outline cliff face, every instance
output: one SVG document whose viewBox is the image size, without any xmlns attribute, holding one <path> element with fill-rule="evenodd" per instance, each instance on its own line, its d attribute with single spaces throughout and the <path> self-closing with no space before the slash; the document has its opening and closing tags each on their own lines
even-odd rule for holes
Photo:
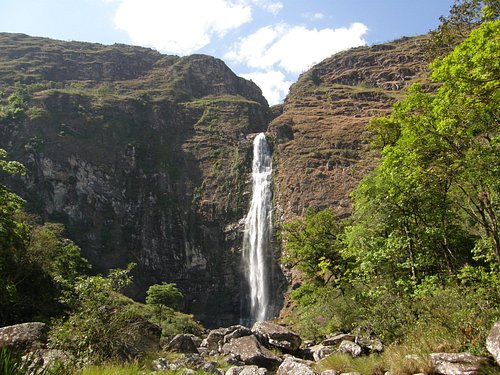
<svg viewBox="0 0 500 375">
<path fill-rule="evenodd" d="M 5 110 L 0 113 L 0 148 L 7 149 L 10 158 L 21 161 L 27 168 L 26 176 L 7 181 L 27 202 L 27 208 L 48 221 L 64 222 L 68 231 L 67 235 L 79 244 L 97 273 L 136 262 L 134 287 L 128 292 L 135 297 L 143 297 L 148 285 L 165 281 L 176 283 L 186 297 L 185 309 L 210 326 L 236 323 L 240 317 L 242 281 L 240 262 L 243 222 L 249 203 L 253 134 L 268 130 L 274 149 L 274 192 L 275 216 L 278 223 L 303 214 L 308 207 L 333 207 L 340 217 L 350 214 L 349 193 L 377 161 L 368 150 L 369 137 L 363 130 L 372 117 L 386 114 L 408 84 L 423 76 L 426 68 L 421 56 L 425 38 L 408 38 L 382 45 L 355 49 L 332 56 L 302 75 L 293 86 L 283 106 L 270 109 L 258 86 L 237 76 L 220 60 L 202 54 L 185 57 L 166 56 L 148 49 L 119 45 L 107 46 L 28 37 L 22 34 L 0 34 L 0 100 Z M 276 302 L 284 284 L 279 266 L 272 268 Z M 6 98 L 15 92 L 23 99 L 14 103 Z"/>
<path fill-rule="evenodd" d="M 66 223 L 69 236 L 79 244 L 97 272 L 124 266 L 129 262 L 135 262 L 133 297 L 142 297 L 148 284 L 174 281 L 187 297 L 185 309 L 209 325 L 229 324 L 237 322 L 240 312 L 240 272 L 241 220 L 245 215 L 249 197 L 253 134 L 266 130 L 272 114 L 257 85 L 238 77 L 220 60 L 202 55 L 185 57 L 165 56 L 147 49 L 118 45 L 114 46 L 80 43 L 68 43 L 20 35 L 0 34 L 0 86 L 7 96 L 12 92 L 14 82 L 21 82 L 30 93 L 20 114 L 3 117 L 0 132 L 0 147 L 8 150 L 10 158 L 23 162 L 27 168 L 27 176 L 9 182 L 27 201 L 27 208 L 46 220 Z"/>
<path fill-rule="evenodd" d="M 358 48 L 339 53 L 318 64 L 300 76 L 298 81 L 291 88 L 280 115 L 270 124 L 270 131 L 275 139 L 275 158 L 278 166 L 275 175 L 275 205 L 277 221 L 284 221 L 304 214 L 308 207 L 320 209 L 332 207 L 341 218 L 347 216 L 351 211 L 349 195 L 363 176 L 374 167 L 377 158 L 368 150 L 369 136 L 364 130 L 371 118 L 388 114 L 392 105 L 409 85 L 425 76 L 426 63 L 422 60 L 426 37 L 401 39 L 387 44 Z"/>
</svg>

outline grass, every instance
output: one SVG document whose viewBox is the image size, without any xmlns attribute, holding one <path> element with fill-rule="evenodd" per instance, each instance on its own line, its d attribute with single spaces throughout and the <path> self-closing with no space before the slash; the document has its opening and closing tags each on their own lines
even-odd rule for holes
<svg viewBox="0 0 500 375">
<path fill-rule="evenodd" d="M 330 369 L 342 372 L 357 372 L 363 375 L 382 375 L 385 373 L 384 368 L 384 364 L 380 356 L 376 355 L 366 356 L 354 358 L 350 355 L 346 354 L 335 353 L 318 362 L 314 369 L 320 372 Z"/>
</svg>

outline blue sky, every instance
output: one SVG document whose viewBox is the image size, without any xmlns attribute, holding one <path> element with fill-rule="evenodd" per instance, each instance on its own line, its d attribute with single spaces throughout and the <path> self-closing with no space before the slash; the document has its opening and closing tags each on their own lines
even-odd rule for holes
<svg viewBox="0 0 500 375">
<path fill-rule="evenodd" d="M 0 0 L 0 32 L 16 32 L 64 40 L 73 40 L 95 42 L 106 44 L 123 43 L 150 47 L 167 54 L 184 55 L 195 53 L 206 53 L 223 59 L 236 73 L 257 83 L 270 103 L 275 104 L 282 101 L 288 90 L 289 85 L 297 79 L 298 75 L 314 64 L 343 49 L 363 45 L 369 45 L 392 40 L 404 36 L 411 36 L 425 33 L 437 26 L 441 15 L 447 15 L 453 0 Z"/>
</svg>

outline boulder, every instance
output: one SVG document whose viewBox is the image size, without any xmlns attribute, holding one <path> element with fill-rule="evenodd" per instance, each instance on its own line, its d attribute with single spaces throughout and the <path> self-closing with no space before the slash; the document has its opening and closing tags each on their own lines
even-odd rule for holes
<svg viewBox="0 0 500 375">
<path fill-rule="evenodd" d="M 268 373 L 267 369 L 253 365 L 251 366 L 234 366 L 227 370 L 225 374 L 226 375 L 267 375 Z"/>
<path fill-rule="evenodd" d="M 211 330 L 207 336 L 202 342 L 201 347 L 209 349 L 211 351 L 215 351 L 220 352 L 222 348 L 224 338 L 225 334 L 226 336 L 227 330 L 223 328 L 218 328 L 220 329 Z"/>
<path fill-rule="evenodd" d="M 225 335 L 223 340 L 225 344 L 233 339 L 235 339 L 241 337 L 248 336 L 252 335 L 252 331 L 248 328 L 243 326 L 235 326 L 238 327 L 231 332 Z"/>
<path fill-rule="evenodd" d="M 48 326 L 44 323 L 38 322 L 31 322 L 29 323 L 24 323 L 0 328 L 0 347 L 7 347 L 7 348 L 23 352 L 33 351 L 32 350 L 44 348 L 47 343 Z"/>
<path fill-rule="evenodd" d="M 252 328 L 252 332 L 258 337 L 261 342 L 265 345 L 273 346 L 285 352 L 294 353 L 299 348 L 302 341 L 299 335 L 298 335 L 287 328 L 270 322 L 265 321 L 263 322 L 256 322 Z"/>
<path fill-rule="evenodd" d="M 235 358 L 243 362 L 247 365 L 255 365 L 269 369 L 272 369 L 276 367 L 281 363 L 281 359 L 272 352 L 260 344 L 256 337 L 252 335 L 253 336 L 246 336 L 234 339 L 223 345 L 223 353 L 226 355 L 231 355 Z"/>
<path fill-rule="evenodd" d="M 480 366 L 488 360 L 486 358 L 474 356 L 468 353 L 432 353 L 431 356 L 432 365 L 434 366 L 434 371 L 436 374 L 447 375 L 469 375 L 478 374 Z"/>
<path fill-rule="evenodd" d="M 197 348 L 190 335 L 182 334 L 178 334 L 169 342 L 166 348 L 167 350 L 174 351 L 180 353 L 198 353 Z"/>
<path fill-rule="evenodd" d="M 351 341 L 345 340 L 340 343 L 338 350 L 339 352 L 349 354 L 354 358 L 361 356 L 361 355 L 363 351 L 361 347 L 357 344 Z"/>
<path fill-rule="evenodd" d="M 220 328 L 210 331 L 206 338 L 202 341 L 201 346 L 203 348 L 207 348 L 211 351 L 222 352 L 222 346 L 233 338 L 241 337 L 251 333 L 248 328 L 240 325 L 236 325 L 225 328 Z"/>
<path fill-rule="evenodd" d="M 338 375 L 341 373 L 335 370 L 326 370 L 321 372 L 321 375 Z"/>
<path fill-rule="evenodd" d="M 382 342 L 376 335 L 369 331 L 360 331 L 356 336 L 354 342 L 360 346 L 365 352 L 372 353 L 380 353 L 384 351 L 384 347 Z"/>
<path fill-rule="evenodd" d="M 311 368 L 312 363 L 307 361 L 301 360 L 294 357 L 288 356 L 282 363 L 277 370 L 276 375 L 318 375 L 318 373 Z"/>
<path fill-rule="evenodd" d="M 342 334 L 337 334 L 330 336 L 329 336 L 324 340 L 320 343 L 324 346 L 335 346 L 339 345 L 342 341 L 346 340 L 355 342 L 355 338 L 353 335 L 349 334 L 345 334 L 341 333 Z"/>
<path fill-rule="evenodd" d="M 224 374 L 221 370 L 220 371 L 217 367 L 217 363 L 213 362 L 209 362 L 205 363 L 198 369 L 204 373 L 211 374 L 225 375 Z"/>
<path fill-rule="evenodd" d="M 336 347 L 332 346 L 327 346 L 320 344 L 309 348 L 312 354 L 312 359 L 313 357 L 314 361 L 318 361 L 335 352 L 336 351 Z"/>
<path fill-rule="evenodd" d="M 493 325 L 493 326 L 487 338 L 486 345 L 486 347 L 488 351 L 493 357 L 499 366 L 500 364 L 500 320 Z"/>
<path fill-rule="evenodd" d="M 127 329 L 127 343 L 125 356 L 131 358 L 139 357 L 152 352 L 157 352 L 160 348 L 161 328 L 157 325 L 150 322 L 143 317 L 137 316 L 126 321 Z"/>
</svg>

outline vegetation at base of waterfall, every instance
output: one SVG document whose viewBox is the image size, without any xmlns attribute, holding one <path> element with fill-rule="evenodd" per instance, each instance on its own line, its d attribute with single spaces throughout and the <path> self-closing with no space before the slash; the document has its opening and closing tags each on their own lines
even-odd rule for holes
<svg viewBox="0 0 500 375">
<path fill-rule="evenodd" d="M 500 102 L 500 19 L 476 25 L 467 37 L 448 54 L 437 59 L 431 65 L 431 78 L 436 84 L 436 91 L 430 92 L 418 85 L 412 86 L 405 99 L 395 104 L 391 116 L 372 120 L 369 130 L 373 133 L 373 148 L 380 151 L 380 165 L 362 181 L 352 195 L 354 210 L 352 217 L 341 223 L 337 222 L 332 210 L 308 211 L 305 217 L 283 225 L 281 233 L 284 245 L 284 262 L 301 271 L 303 279 L 293 283 L 291 294 L 296 306 L 284 320 L 305 338 L 320 338 L 335 332 L 372 331 L 386 344 L 386 350 L 375 365 L 399 374 L 426 373 L 429 363 L 411 363 L 405 356 L 411 354 L 427 358 L 430 352 L 468 352 L 478 355 L 487 355 L 485 344 L 489 329 L 500 317 Z M 346 357 L 336 356 L 328 361 L 344 362 Z M 367 374 L 384 372 L 355 370 Z M 464 1 L 456 4 L 477 4 L 477 2 Z M 351 362 L 344 365 L 352 370 Z"/>
</svg>

